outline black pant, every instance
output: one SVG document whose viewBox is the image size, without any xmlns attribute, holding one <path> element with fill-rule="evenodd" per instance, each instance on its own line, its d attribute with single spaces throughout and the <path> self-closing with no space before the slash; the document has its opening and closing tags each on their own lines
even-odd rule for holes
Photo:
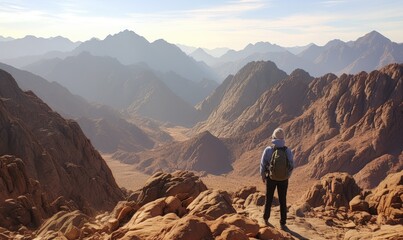
<svg viewBox="0 0 403 240">
<path fill-rule="evenodd" d="M 283 181 L 278 181 L 272 180 L 268 177 L 266 180 L 266 199 L 263 218 L 265 219 L 269 219 L 270 215 L 271 207 L 275 190 L 277 186 L 277 190 L 280 206 L 280 211 L 281 215 L 280 222 L 282 224 L 286 224 L 286 214 L 287 212 L 286 199 L 288 184 L 288 179 Z"/>
</svg>

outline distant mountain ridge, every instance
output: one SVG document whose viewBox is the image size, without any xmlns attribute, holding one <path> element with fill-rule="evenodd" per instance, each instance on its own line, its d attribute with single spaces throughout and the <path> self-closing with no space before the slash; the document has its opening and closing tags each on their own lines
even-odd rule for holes
<svg viewBox="0 0 403 240">
<path fill-rule="evenodd" d="M 114 58 L 107 56 L 94 56 L 87 52 L 84 52 L 76 56 L 69 57 L 63 60 L 53 59 L 38 63 L 27 67 L 28 70 L 39 75 L 51 81 L 56 81 L 69 89 L 72 93 L 80 95 L 90 101 L 101 103 L 132 114 L 151 118 L 158 121 L 174 123 L 175 124 L 191 125 L 198 121 L 199 115 L 195 108 L 176 95 L 158 78 L 154 72 L 145 67 L 137 66 L 127 66 L 122 64 Z"/>
<path fill-rule="evenodd" d="M 70 51 L 77 47 L 81 42 L 73 42 L 66 38 L 58 36 L 59 37 L 45 38 L 40 38 L 33 36 L 27 36 L 20 39 L 13 39 L 5 41 L 0 41 L 0 50 L 1 54 L 0 59 L 8 59 L 21 57 L 26 56 L 41 55 L 53 51 L 60 51 L 65 52 Z"/>
<path fill-rule="evenodd" d="M 86 51 L 96 56 L 110 56 L 115 58 L 125 65 L 144 63 L 153 69 L 163 72 L 173 71 L 186 78 L 198 82 L 206 78 L 209 79 L 216 79 L 216 77 L 209 67 L 203 63 L 198 63 L 183 52 L 176 46 L 161 39 L 150 43 L 143 37 L 129 30 L 126 30 L 114 35 L 109 35 L 103 40 L 92 39 L 83 43 L 73 51 L 77 54 Z"/>
<path fill-rule="evenodd" d="M 395 43 L 390 40 L 378 32 L 373 31 L 353 41 L 346 42 L 336 39 L 329 41 L 325 46 L 319 46 L 314 44 L 298 47 L 282 47 L 278 45 L 267 42 L 260 42 L 253 44 L 249 44 L 243 49 L 238 51 L 230 50 L 225 54 L 218 58 L 214 58 L 206 53 L 198 50 L 190 55 L 199 61 L 202 61 L 211 66 L 223 80 L 230 74 L 234 74 L 249 62 L 254 61 L 273 61 L 280 68 L 289 73 L 298 68 L 304 69 L 314 76 L 320 76 L 327 73 L 332 73 L 337 74 L 348 73 L 355 74 L 361 71 L 370 71 L 381 68 L 387 64 L 403 62 L 403 44 Z"/>
<path fill-rule="evenodd" d="M 403 63 L 403 44 L 398 44 L 393 42 L 376 31 L 373 31 L 359 38 L 355 41 L 344 42 L 340 40 L 332 40 L 322 47 L 316 46 L 312 46 L 299 54 L 299 56 L 312 62 L 315 64 L 315 69 L 309 69 L 308 71 L 314 75 L 332 72 L 337 74 L 348 73 L 357 73 L 361 71 L 370 71 L 381 68 L 386 65 L 392 63 Z"/>
</svg>

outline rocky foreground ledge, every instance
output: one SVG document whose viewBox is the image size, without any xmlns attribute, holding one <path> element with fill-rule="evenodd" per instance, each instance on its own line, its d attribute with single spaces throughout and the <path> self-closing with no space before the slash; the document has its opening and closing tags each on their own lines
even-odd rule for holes
<svg viewBox="0 0 403 240">
<path fill-rule="evenodd" d="M 199 177 L 190 172 L 179 171 L 170 174 L 160 172 L 153 175 L 139 191 L 128 193 L 125 201 L 119 202 L 113 211 L 103 213 L 93 217 L 72 209 L 67 206 L 49 218 L 37 229 L 30 229 L 20 224 L 15 232 L 5 228 L 0 228 L 0 239 L 111 239 L 238 239 L 369 239 L 398 239 L 403 237 L 403 216 L 402 212 L 403 180 L 403 171 L 390 175 L 373 192 L 361 191 L 351 176 L 341 173 L 328 174 L 309 190 L 301 200 L 301 204 L 290 206 L 288 224 L 286 228 L 281 229 L 278 223 L 279 217 L 278 207 L 274 207 L 273 215 L 267 226 L 261 217 L 264 203 L 264 194 L 257 191 L 255 187 L 244 188 L 235 193 L 218 190 L 208 189 Z"/>
</svg>

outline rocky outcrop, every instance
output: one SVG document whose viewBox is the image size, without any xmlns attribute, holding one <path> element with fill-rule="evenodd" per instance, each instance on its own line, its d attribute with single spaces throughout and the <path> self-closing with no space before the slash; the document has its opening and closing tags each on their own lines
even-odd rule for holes
<svg viewBox="0 0 403 240">
<path fill-rule="evenodd" d="M 336 207 L 334 208 L 344 207 L 348 208 L 350 202 L 353 198 L 361 193 L 361 189 L 357 185 L 354 179 L 349 175 L 345 173 L 330 173 L 321 178 L 322 179 L 310 189 L 306 193 L 303 197 L 303 202 L 308 203 L 310 207 L 327 206 Z"/>
<path fill-rule="evenodd" d="M 196 176 L 193 173 L 185 171 L 178 171 L 171 174 L 167 173 L 159 172 L 150 177 L 143 188 L 141 189 L 138 197 L 135 201 L 141 206 L 162 197 L 173 196 L 177 197 L 181 201 L 183 202 L 185 207 L 189 205 L 199 194 L 207 189 L 206 185 Z"/>
<path fill-rule="evenodd" d="M 221 216 L 225 214 L 236 213 L 236 212 L 232 205 L 232 201 L 229 194 L 225 191 L 213 190 L 208 190 L 201 193 L 187 208 L 191 215 L 202 216 L 209 219 L 216 219 Z"/>
<path fill-rule="evenodd" d="M 150 185 L 157 186 L 151 182 L 175 186 L 174 188 L 168 191 L 171 195 L 145 201 L 142 197 L 135 201 L 120 201 L 113 211 L 103 213 L 92 218 L 80 211 L 61 211 L 45 221 L 37 231 L 27 231 L 19 233 L 4 231 L 0 228 L 0 237 L 7 236 L 13 237 L 18 236 L 29 239 L 33 238 L 50 239 L 56 238 L 67 239 L 168 239 L 181 239 L 185 240 L 204 239 L 248 239 L 252 238 L 259 239 L 270 239 L 274 237 L 281 239 L 292 239 L 291 234 L 276 229 L 272 226 L 259 223 L 256 219 L 243 212 L 238 212 L 231 206 L 232 201 L 231 197 L 227 192 L 214 190 L 205 190 L 195 194 L 195 199 L 189 204 L 188 199 L 182 196 L 189 194 L 189 190 L 183 191 L 183 187 L 178 187 L 178 183 L 183 182 L 177 178 L 186 178 L 188 186 L 204 185 L 198 178 L 188 172 L 176 172 L 173 177 L 162 174 L 155 174 L 143 189 L 146 193 L 150 189 Z M 256 205 L 254 211 L 260 211 Z"/>
<path fill-rule="evenodd" d="M 362 192 L 355 183 L 352 177 L 344 173 L 334 173 L 325 175 L 321 180 L 321 182 L 315 185 L 304 195 L 303 199 L 304 204 L 292 208 L 291 212 L 295 212 L 296 216 L 306 217 L 321 218 L 326 219 L 326 224 L 330 226 L 339 226 L 345 228 L 355 229 L 358 226 L 366 226 L 371 225 L 372 231 L 378 231 L 381 226 L 386 224 L 393 225 L 400 225 L 398 229 L 402 229 L 403 214 L 402 207 L 403 185 L 403 171 L 391 174 L 376 187 L 372 192 L 367 190 Z M 385 234 L 385 231 L 381 231 L 373 236 L 379 236 Z M 394 232 L 391 236 L 396 236 Z"/>
<path fill-rule="evenodd" d="M 11 230 L 17 230 L 23 226 L 33 228 L 39 227 L 47 217 L 56 212 L 56 209 L 48 201 L 47 193 L 43 191 L 38 181 L 28 177 L 24 162 L 20 159 L 9 155 L 4 155 L 0 157 L 0 226 L 4 227 Z"/>
<path fill-rule="evenodd" d="M 31 194 L 28 182 L 34 184 L 39 181 L 42 191 L 50 203 L 62 196 L 68 202 L 72 201 L 77 208 L 90 215 L 94 210 L 111 210 L 123 196 L 112 175 L 110 170 L 100 155 L 85 136 L 76 122 L 64 119 L 58 114 L 54 112 L 33 93 L 21 91 L 12 77 L 7 73 L 0 70 L 0 156 L 7 154 L 16 156 L 20 159 L 2 166 L 2 170 L 7 168 L 10 178 L 4 173 L 7 190 L 1 193 L 3 198 L 18 198 L 18 194 Z M 35 205 L 30 203 L 28 197 L 28 203 L 22 199 L 26 207 Z M 41 190 L 33 188 L 40 193 L 33 194 L 34 197 L 39 198 Z M 35 199 L 34 203 L 39 203 L 39 199 Z M 10 181 L 15 184 L 10 186 Z M 38 212 L 42 210 L 37 207 Z"/>
<path fill-rule="evenodd" d="M 378 185 L 366 198 L 369 204 L 370 209 L 373 214 L 378 214 L 378 223 L 395 224 L 403 224 L 403 212 L 402 208 L 403 200 L 403 171 L 400 172 L 388 175 L 389 176 Z"/>
</svg>

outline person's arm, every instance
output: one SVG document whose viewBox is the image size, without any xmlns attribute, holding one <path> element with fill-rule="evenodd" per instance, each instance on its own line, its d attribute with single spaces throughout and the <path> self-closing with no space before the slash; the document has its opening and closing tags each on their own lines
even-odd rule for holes
<svg viewBox="0 0 403 240">
<path fill-rule="evenodd" d="M 270 154 L 268 154 L 269 148 L 270 147 L 266 148 L 263 152 L 260 163 L 260 174 L 262 178 L 262 181 L 265 182 L 266 180 L 266 167 L 268 163 L 268 157 L 266 157 Z"/>
<path fill-rule="evenodd" d="M 287 158 L 289 162 L 290 170 L 290 174 L 294 168 L 294 157 L 292 152 L 290 148 L 287 148 L 286 154 L 287 152 Z"/>
</svg>

